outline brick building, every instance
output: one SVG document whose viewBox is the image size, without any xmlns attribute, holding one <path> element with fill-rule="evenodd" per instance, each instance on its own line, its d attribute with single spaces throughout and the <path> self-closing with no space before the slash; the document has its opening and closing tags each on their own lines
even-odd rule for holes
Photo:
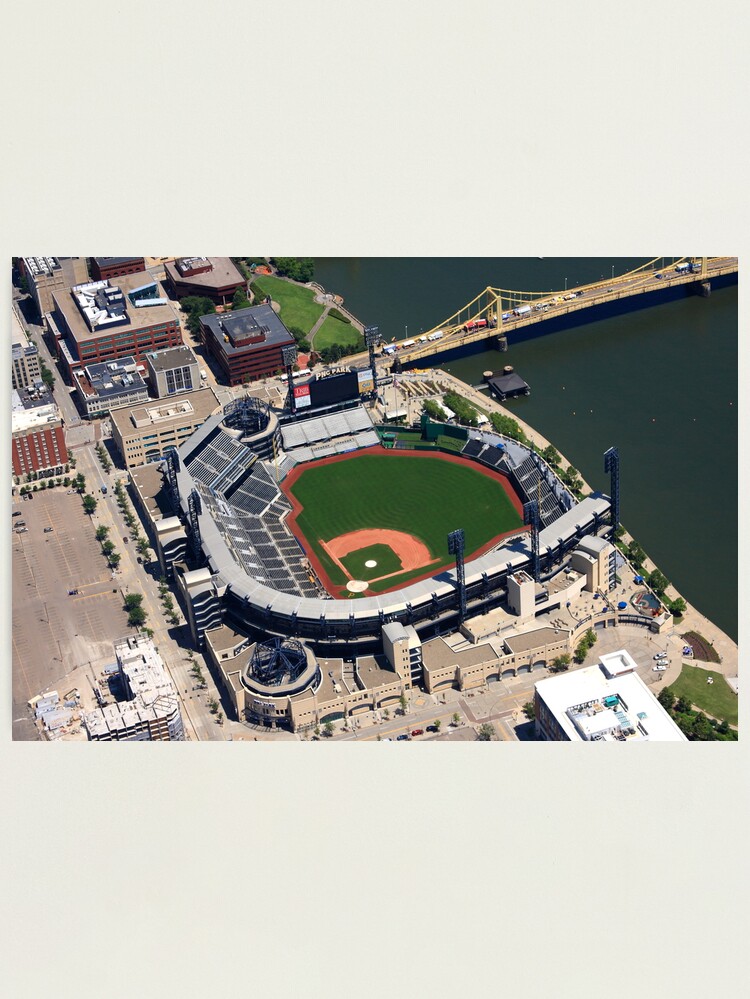
<svg viewBox="0 0 750 999">
<path fill-rule="evenodd" d="M 116 284 L 106 280 L 91 282 L 73 287 L 69 292 L 54 293 L 54 312 L 48 316 L 48 324 L 56 340 L 58 358 L 72 381 L 74 371 L 88 364 L 111 361 L 133 355 L 140 371 L 145 373 L 145 355 L 150 352 L 182 344 L 182 336 L 178 317 L 167 299 L 159 298 L 159 286 L 148 273 L 142 271 L 118 278 Z"/>
<path fill-rule="evenodd" d="M 188 296 L 206 297 L 220 305 L 230 304 L 237 289 L 247 292 L 247 281 L 230 258 L 220 257 L 184 257 L 165 263 L 165 274 L 167 285 L 174 297 L 181 298 Z"/>
<path fill-rule="evenodd" d="M 26 280 L 30 294 L 35 302 L 41 316 L 53 309 L 52 297 L 54 292 L 62 292 L 78 284 L 88 281 L 88 274 L 85 258 L 75 257 L 50 257 L 37 256 L 19 258 L 19 270 Z"/>
<path fill-rule="evenodd" d="M 210 315 L 201 317 L 201 330 L 204 344 L 221 368 L 231 386 L 267 376 L 283 370 L 282 347 L 294 345 L 294 339 L 270 305 L 265 304 L 247 308 L 227 315 Z"/>
<path fill-rule="evenodd" d="M 62 473 L 68 460 L 68 454 L 62 422 L 57 406 L 53 402 L 40 406 L 25 406 L 17 392 L 13 392 L 13 399 L 11 455 L 13 475 L 26 479 L 31 472 L 43 475 L 57 475 Z"/>
<path fill-rule="evenodd" d="M 145 271 L 145 262 L 144 257 L 93 257 L 89 260 L 92 279 L 98 281 L 141 272 Z"/>
</svg>

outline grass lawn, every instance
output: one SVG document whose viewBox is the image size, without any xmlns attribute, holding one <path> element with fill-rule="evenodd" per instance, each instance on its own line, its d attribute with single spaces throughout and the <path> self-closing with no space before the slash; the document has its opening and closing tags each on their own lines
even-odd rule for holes
<svg viewBox="0 0 750 999">
<path fill-rule="evenodd" d="M 318 543 L 362 528 L 382 528 L 408 532 L 423 541 L 439 564 L 434 567 L 435 572 L 453 561 L 447 550 L 447 533 L 461 527 L 465 532 L 467 557 L 495 536 L 520 527 L 521 520 L 499 480 L 485 476 L 467 463 L 457 464 L 432 455 L 415 457 L 386 454 L 360 454 L 344 462 L 309 467 L 291 487 L 291 492 L 304 508 L 297 519 L 298 528 L 318 555 L 333 583 L 340 582 L 341 573 L 331 562 Z M 400 581 L 394 579 L 383 585 L 387 588 Z"/>
<path fill-rule="evenodd" d="M 328 315 L 316 333 L 313 344 L 316 351 L 320 352 L 325 348 L 337 343 L 350 349 L 351 354 L 364 350 L 364 342 L 362 337 L 351 323 L 345 323 Z"/>
<path fill-rule="evenodd" d="M 403 567 L 401 561 L 389 546 L 381 544 L 375 544 L 351 553 L 340 560 L 347 569 L 353 579 L 367 580 L 397 572 Z M 378 562 L 376 567 L 367 567 L 365 563 L 372 560 Z"/>
<path fill-rule="evenodd" d="M 738 697 L 729 686 L 722 675 L 708 668 L 683 665 L 679 678 L 669 687 L 676 697 L 683 697 L 695 706 L 721 721 L 725 718 L 730 724 L 738 725 Z M 713 684 L 708 684 L 707 679 L 710 675 L 714 678 Z"/>
<path fill-rule="evenodd" d="M 280 307 L 280 317 L 287 327 L 294 326 L 299 328 L 308 334 L 324 310 L 323 306 L 314 302 L 315 292 L 311 289 L 296 285 L 273 276 L 259 276 L 253 281 L 252 288 L 260 290 L 263 295 L 270 295 L 273 301 L 277 302 Z"/>
</svg>

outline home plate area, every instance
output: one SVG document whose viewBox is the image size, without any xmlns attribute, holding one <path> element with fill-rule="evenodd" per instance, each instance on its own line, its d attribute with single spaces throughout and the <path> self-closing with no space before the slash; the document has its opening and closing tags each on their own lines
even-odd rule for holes
<svg viewBox="0 0 750 999">
<path fill-rule="evenodd" d="M 382 529 L 367 529 L 347 533 L 322 544 L 324 549 L 350 579 L 347 588 L 350 592 L 364 592 L 367 588 L 366 584 L 408 571 L 428 566 L 434 560 L 427 546 L 417 538 L 405 532 Z"/>
</svg>

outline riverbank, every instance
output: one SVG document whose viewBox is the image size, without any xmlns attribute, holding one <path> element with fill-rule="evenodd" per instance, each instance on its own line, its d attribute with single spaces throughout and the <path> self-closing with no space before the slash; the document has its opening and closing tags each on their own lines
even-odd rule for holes
<svg viewBox="0 0 750 999">
<path fill-rule="evenodd" d="M 711 668 L 728 678 L 736 678 L 738 669 L 738 648 L 736 643 L 717 626 L 702 614 L 670 584 L 665 595 L 672 600 L 682 597 L 686 604 L 685 614 L 678 620 L 673 619 L 665 634 L 678 638 L 690 631 L 698 632 L 713 645 L 721 660 L 719 664 L 711 664 Z M 530 441 L 542 450 L 551 445 L 561 454 L 563 468 L 572 464 L 554 442 L 547 440 L 542 434 L 519 417 L 515 411 L 442 369 L 430 369 L 428 379 L 443 392 L 456 392 L 487 414 L 496 412 L 514 419 Z M 388 389 L 388 394 L 394 393 L 394 408 L 408 411 L 416 397 L 408 389 L 411 381 L 422 380 L 419 372 L 407 372 L 398 377 L 399 384 Z M 659 567 L 647 556 L 643 568 L 644 575 Z M 583 493 L 587 494 L 593 491 L 579 470 L 579 474 L 583 482 Z M 626 529 L 622 540 L 627 544 L 634 539 Z"/>
</svg>

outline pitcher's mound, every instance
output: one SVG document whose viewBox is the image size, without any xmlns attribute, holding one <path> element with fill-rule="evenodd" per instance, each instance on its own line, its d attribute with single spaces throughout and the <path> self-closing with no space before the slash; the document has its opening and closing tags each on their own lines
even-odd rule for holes
<svg viewBox="0 0 750 999">
<path fill-rule="evenodd" d="M 369 560 L 365 562 L 366 569 L 367 568 L 374 568 L 378 565 L 376 560 Z"/>
</svg>

